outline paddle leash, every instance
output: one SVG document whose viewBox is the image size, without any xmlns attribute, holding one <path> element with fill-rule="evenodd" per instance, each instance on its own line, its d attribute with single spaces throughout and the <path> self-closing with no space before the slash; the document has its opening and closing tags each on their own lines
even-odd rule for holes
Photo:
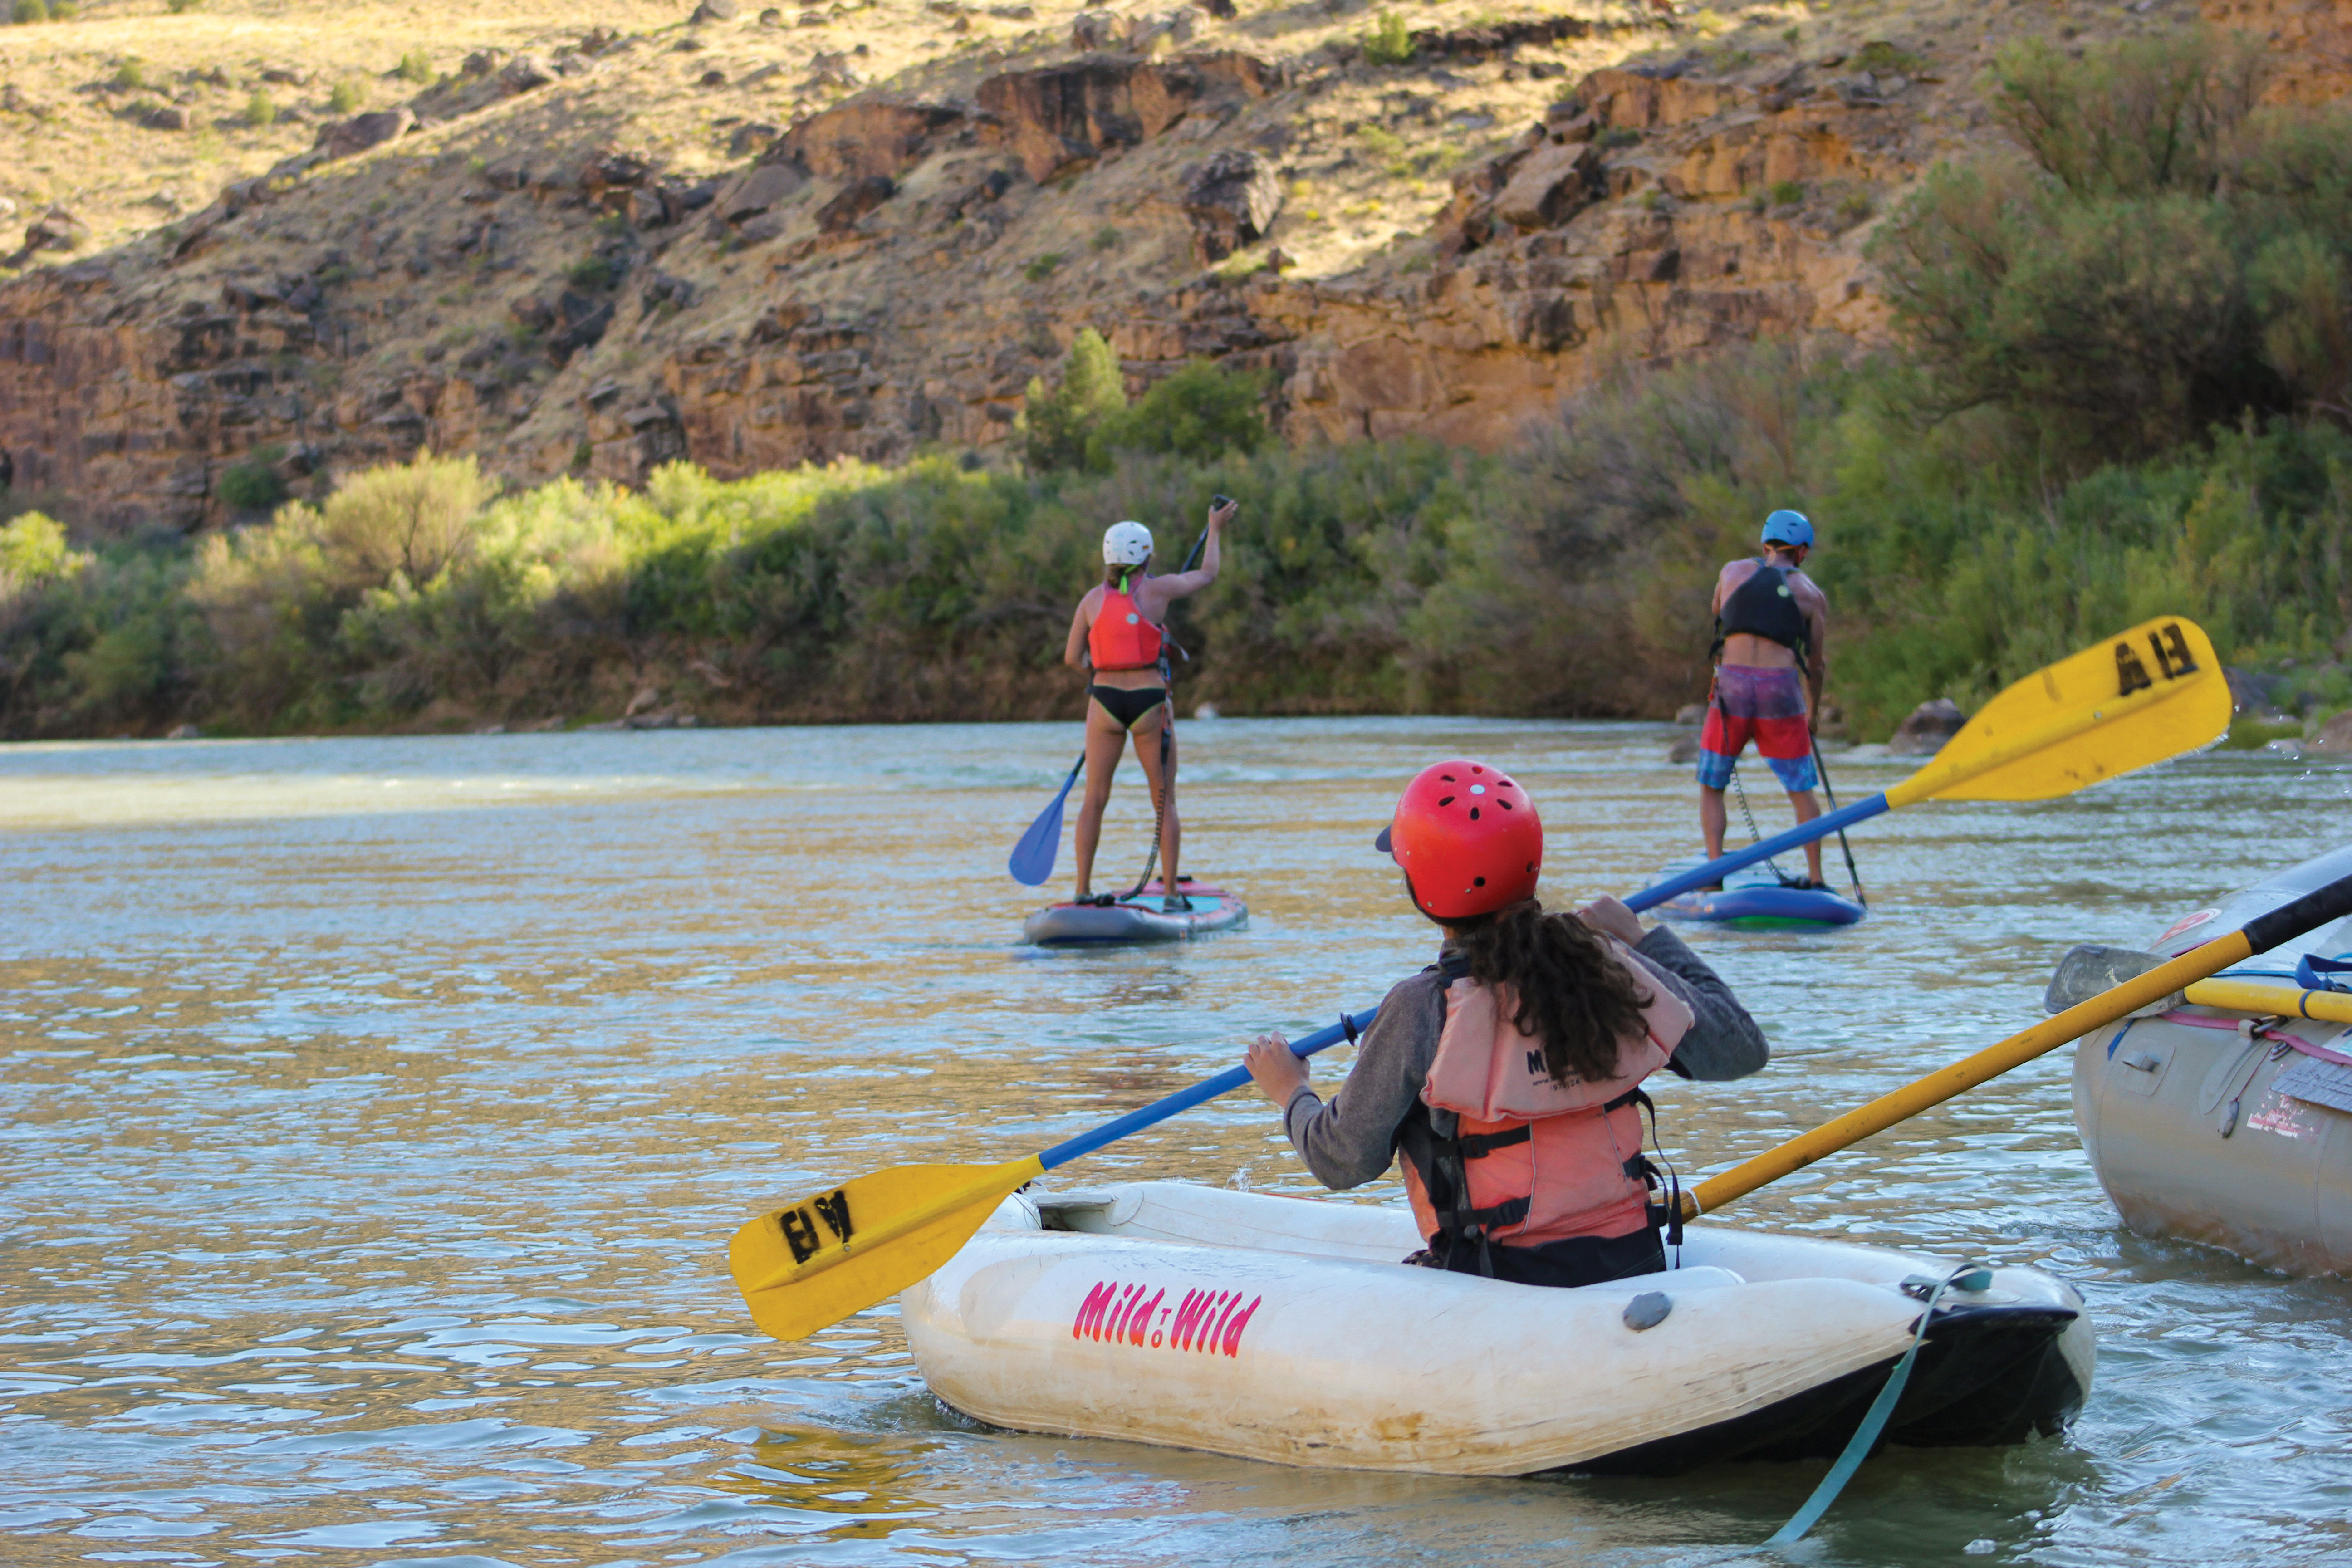
<svg viewBox="0 0 2352 1568">
<path fill-rule="evenodd" d="M 1754 817 L 1739 775 L 1737 759 L 1734 759 L 1729 773 L 1729 779 L 1737 797 L 1752 842 L 1761 843 L 1762 839 L 1760 830 Z M 1774 859 L 1768 856 L 1765 862 L 1779 881 L 1785 886 L 1791 882 L 1787 873 L 1779 867 Z"/>
<path fill-rule="evenodd" d="M 1995 698 L 1925 768 L 1892 789 L 1648 888 L 1624 901 L 1638 911 L 1722 878 L 1725 872 L 1906 805 L 1927 800 L 2029 800 L 2056 797 L 2210 742 L 2226 731 L 2233 706 L 2210 641 L 2191 622 L 2164 616 L 2025 677 Z M 1249 1082 L 1246 1068 L 1236 1068 L 1043 1152 L 996 1165 L 912 1165 L 886 1168 L 749 1220 L 730 1244 L 731 1270 L 760 1328 L 780 1339 L 797 1340 L 892 1296 L 945 1264 L 1010 1193 L 1041 1173 Z M 1714 1208 L 2242 958 L 2327 918 L 2323 897 L 2340 896 L 2336 915 L 2352 910 L 2352 878 L 2058 1016 L 2039 1027 L 1685 1193 L 1678 1206 L 1686 1217 Z M 1369 1009 L 1291 1044 L 1301 1058 L 1353 1036 L 1375 1016 Z"/>
</svg>

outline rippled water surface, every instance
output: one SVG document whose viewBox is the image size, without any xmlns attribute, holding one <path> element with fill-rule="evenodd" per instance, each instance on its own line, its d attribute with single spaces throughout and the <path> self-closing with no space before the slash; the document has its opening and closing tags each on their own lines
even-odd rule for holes
<svg viewBox="0 0 2352 1568">
<path fill-rule="evenodd" d="M 797 1189 L 890 1163 L 1024 1153 L 1228 1065 L 1246 1031 L 1323 1023 L 1424 963 L 1433 943 L 1367 843 L 1410 769 L 1456 748 L 1507 762 L 1544 808 L 1552 902 L 1633 889 L 1696 842 L 1691 789 L 1657 726 L 1229 720 L 1185 726 L 1188 868 L 1248 897 L 1250 929 L 1185 948 L 1048 954 L 1013 945 L 1030 895 L 1003 876 L 1003 856 L 1076 754 L 1074 724 L 17 747 L 0 749 L 0 1022 L 7 1132 L 0 1206 L 0 1558 L 14 1563 L 547 1564 L 1075 1563 L 1700 1563 L 1763 1537 L 1802 1500 L 1819 1467 L 1727 1466 L 1675 1481 L 1470 1481 L 1288 1470 L 1199 1455 L 980 1429 L 929 1399 L 887 1305 L 797 1347 L 757 1337 L 723 1271 L 725 1238 L 748 1214 Z M 1795 1560 L 1819 1564 L 2317 1563 L 2352 1554 L 2352 1286 L 2277 1279 L 2217 1253 L 2122 1232 L 2073 1136 L 2063 1052 L 1748 1201 L 1741 1222 L 2041 1264 L 2085 1289 L 2102 1338 L 2098 1386 L 2068 1439 L 1997 1453 L 1891 1453 L 1873 1462 Z M 2075 941 L 2137 943 L 2210 895 L 2352 838 L 2352 773 L 2218 755 L 2185 761 L 2058 803 L 1915 807 L 1857 834 L 1874 917 L 1843 934 L 1696 934 L 1768 1027 L 1777 1059 L 1760 1078 L 1661 1092 L 1664 1136 L 1690 1165 L 1715 1169 L 2034 1019 L 2049 967 Z M 1108 1151 L 1072 1173 L 1311 1188 L 1262 1101 L 1232 1097 Z M 1105 880 L 1140 859 L 1148 812 L 1130 764 L 1113 808 Z M 1838 776 L 1854 795 L 1901 777 L 1900 764 L 1848 758 Z"/>
</svg>

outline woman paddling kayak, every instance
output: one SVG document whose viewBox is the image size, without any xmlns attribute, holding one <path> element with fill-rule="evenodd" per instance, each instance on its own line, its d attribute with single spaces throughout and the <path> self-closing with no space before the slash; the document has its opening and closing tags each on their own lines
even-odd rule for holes
<svg viewBox="0 0 2352 1568">
<path fill-rule="evenodd" d="M 1155 577 L 1146 570 L 1154 547 L 1150 531 L 1137 521 L 1118 521 L 1103 536 L 1104 581 L 1087 593 L 1075 612 L 1066 648 L 1066 664 L 1093 671 L 1087 691 L 1085 792 L 1075 832 L 1077 901 L 1091 899 L 1091 873 L 1114 775 L 1130 736 L 1160 813 L 1160 851 L 1168 911 L 1190 910 L 1190 902 L 1179 889 L 1180 822 L 1173 790 L 1176 760 L 1164 626 L 1171 604 L 1213 584 L 1221 566 L 1221 529 L 1238 508 L 1227 500 L 1210 510 L 1203 558 L 1199 569 Z"/>
<path fill-rule="evenodd" d="M 1654 1272 L 1665 1267 L 1653 1170 L 1642 1151 L 1643 1079 L 1662 1067 L 1684 1078 L 1728 1080 L 1762 1068 L 1769 1052 L 1758 1026 L 1718 976 L 1664 927 L 1646 931 L 1621 901 L 1606 897 L 1572 914 L 1545 914 L 1536 898 L 1543 831 L 1527 792 L 1493 766 L 1461 758 L 1427 767 L 1410 783 L 1376 845 L 1402 867 L 1412 902 L 1444 933 L 1438 963 L 1391 989 L 1361 1041 L 1344 1088 L 1327 1106 L 1309 1087 L 1307 1068 L 1278 1034 L 1258 1037 L 1244 1058 L 1257 1087 L 1283 1110 L 1286 1131 L 1309 1169 L 1326 1186 L 1343 1191 L 1380 1178 L 1398 1154 L 1425 1250 L 1408 1261 L 1526 1284 L 1574 1287 Z"/>
</svg>

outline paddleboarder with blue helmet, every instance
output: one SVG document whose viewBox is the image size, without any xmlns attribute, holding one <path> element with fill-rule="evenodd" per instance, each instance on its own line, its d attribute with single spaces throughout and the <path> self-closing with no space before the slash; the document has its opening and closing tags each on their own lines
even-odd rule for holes
<svg viewBox="0 0 2352 1568">
<path fill-rule="evenodd" d="M 1734 561 L 1722 567 L 1714 593 L 1716 671 L 1701 737 L 1697 766 L 1703 837 L 1709 859 L 1721 857 L 1727 821 L 1725 796 L 1735 763 L 1751 740 L 1788 795 L 1799 825 L 1820 816 L 1813 748 L 1825 670 L 1826 596 L 1801 569 L 1814 542 L 1814 528 L 1803 513 L 1780 509 L 1769 514 L 1760 534 L 1761 555 Z M 1821 845 L 1805 845 L 1810 886 L 1823 887 Z"/>
</svg>

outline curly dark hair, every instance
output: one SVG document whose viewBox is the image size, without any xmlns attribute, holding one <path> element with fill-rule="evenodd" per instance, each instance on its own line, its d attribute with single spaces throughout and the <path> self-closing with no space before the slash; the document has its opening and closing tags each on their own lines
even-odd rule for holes
<svg viewBox="0 0 2352 1568">
<path fill-rule="evenodd" d="M 1511 985 L 1518 1004 L 1512 1022 L 1521 1033 L 1541 1041 L 1547 1072 L 1559 1084 L 1612 1079 L 1618 1069 L 1618 1041 L 1645 1033 L 1644 1008 L 1655 999 L 1627 965 L 1618 960 L 1606 939 L 1572 913 L 1546 913 L 1532 898 L 1506 906 L 1492 914 L 1448 922 L 1474 978 L 1486 986 Z"/>
</svg>

